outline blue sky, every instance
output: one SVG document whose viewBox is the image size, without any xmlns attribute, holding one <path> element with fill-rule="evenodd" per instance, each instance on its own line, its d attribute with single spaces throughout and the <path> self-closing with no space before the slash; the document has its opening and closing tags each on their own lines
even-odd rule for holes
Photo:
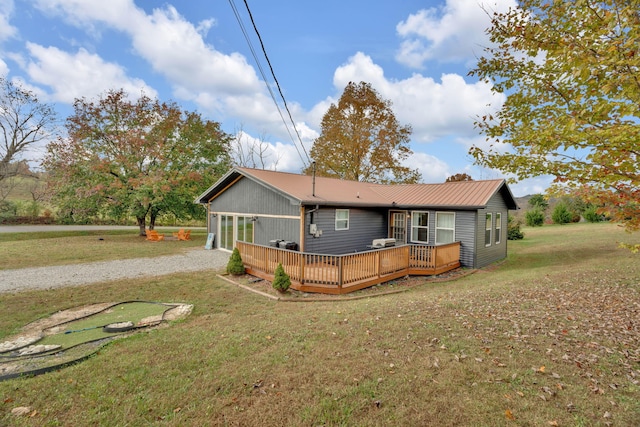
<svg viewBox="0 0 640 427">
<path fill-rule="evenodd" d="M 304 164 L 289 134 L 296 135 L 289 122 L 287 131 L 234 13 L 234 4 L 266 76 L 266 82 L 277 93 L 243 0 L 224 1 L 80 0 L 0 0 L 0 75 L 16 81 L 37 93 L 43 101 L 54 104 L 62 120 L 70 114 L 74 98 L 95 99 L 109 89 L 123 88 L 134 96 L 142 91 L 163 101 L 175 101 L 187 110 L 196 110 L 209 119 L 220 122 L 227 133 L 240 134 L 242 143 L 261 141 L 267 150 L 266 159 L 272 169 L 299 172 Z M 414 152 L 406 165 L 420 169 L 424 182 L 442 182 L 450 175 L 464 172 L 479 180 L 503 177 L 500 172 L 474 166 L 468 151 L 472 145 L 485 146 L 484 139 L 473 126 L 474 118 L 498 108 L 504 99 L 491 93 L 489 86 L 466 75 L 489 42 L 484 32 L 489 23 L 485 10 L 505 10 L 516 5 L 514 0 L 368 1 L 361 0 L 310 2 L 287 0 L 247 1 L 303 143 L 308 152 L 319 131 L 320 122 L 329 105 L 337 101 L 348 82 L 368 81 L 389 102 L 400 123 L 413 126 L 411 147 Z M 545 191 L 550 181 L 547 176 L 511 185 L 516 197 Z M 42 154 L 42 148 L 29 154 L 33 159 Z"/>
</svg>

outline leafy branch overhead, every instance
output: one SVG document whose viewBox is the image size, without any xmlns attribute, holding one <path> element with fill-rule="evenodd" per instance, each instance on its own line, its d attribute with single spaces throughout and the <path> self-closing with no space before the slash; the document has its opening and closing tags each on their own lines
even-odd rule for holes
<svg viewBox="0 0 640 427">
<path fill-rule="evenodd" d="M 640 16 L 637 2 L 617 0 L 585 2 L 526 0 L 507 13 L 492 13 L 492 26 L 488 31 L 492 43 L 471 73 L 492 84 L 494 92 L 506 94 L 506 100 L 498 111 L 479 118 L 476 124 L 492 145 L 487 149 L 472 147 L 471 153 L 479 164 L 514 174 L 518 179 L 547 174 L 555 176 L 555 188 L 572 188 L 610 217 L 625 224 L 628 230 L 640 229 L 640 82 Z"/>
<path fill-rule="evenodd" d="M 402 165 L 403 161 L 413 154 L 408 145 L 412 131 L 411 126 L 399 124 L 392 110 L 390 101 L 382 99 L 369 83 L 362 82 L 358 84 L 350 82 L 346 87 L 337 104 L 332 104 L 323 117 L 321 124 L 321 135 L 314 141 L 310 156 L 316 161 L 316 171 L 317 175 L 357 181 L 384 183 L 417 183 L 421 177 L 418 171 Z M 305 174 L 311 174 L 312 166 L 305 169 Z"/>
</svg>

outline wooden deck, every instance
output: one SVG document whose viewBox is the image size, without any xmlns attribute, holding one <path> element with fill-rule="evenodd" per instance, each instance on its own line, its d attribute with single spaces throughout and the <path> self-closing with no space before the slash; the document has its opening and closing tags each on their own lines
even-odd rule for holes
<svg viewBox="0 0 640 427">
<path fill-rule="evenodd" d="M 291 279 L 293 289 L 305 292 L 315 292 L 331 294 L 342 294 L 351 292 L 408 275 L 435 275 L 460 267 L 460 242 L 455 242 L 450 244 L 437 246 L 419 245 L 407 245 L 342 255 L 329 255 L 306 253 L 241 242 L 236 242 L 246 269 L 249 274 L 269 280 L 273 279 L 277 264 L 282 263 L 284 269 Z"/>
</svg>

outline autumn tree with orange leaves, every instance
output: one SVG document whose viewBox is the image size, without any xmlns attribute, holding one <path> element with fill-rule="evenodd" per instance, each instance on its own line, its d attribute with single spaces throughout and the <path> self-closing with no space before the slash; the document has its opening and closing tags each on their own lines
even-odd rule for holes
<svg viewBox="0 0 640 427">
<path fill-rule="evenodd" d="M 67 136 L 49 144 L 43 165 L 49 174 L 49 182 L 56 206 L 72 221 L 107 215 L 112 218 L 135 217 L 140 230 L 140 234 L 144 236 L 148 218 L 150 230 L 154 228 L 156 220 L 161 213 L 171 213 L 181 220 L 198 216 L 198 208 L 193 201 L 204 186 L 220 177 L 230 167 L 229 148 L 230 136 L 221 131 L 219 123 L 203 119 L 198 113 L 182 111 L 175 103 L 162 103 L 143 94 L 133 102 L 123 90 L 110 90 L 98 100 L 77 99 L 74 104 L 74 114 L 66 120 Z"/>
<path fill-rule="evenodd" d="M 406 160 L 413 152 L 408 145 L 412 131 L 411 125 L 400 125 L 393 112 L 390 101 L 382 99 L 369 83 L 362 82 L 358 84 L 350 82 L 346 87 L 337 104 L 332 104 L 323 117 L 321 124 L 321 135 L 314 141 L 311 154 L 316 163 L 316 173 L 320 176 L 333 177 L 348 180 L 382 183 L 416 183 L 422 178 L 418 171 L 402 165 L 402 161 Z M 304 172 L 310 174 L 313 166 L 309 166 Z"/>
<path fill-rule="evenodd" d="M 568 1 L 523 0 L 506 13 L 492 12 L 492 25 L 488 31 L 492 45 L 487 47 L 476 68 L 469 73 L 493 85 L 493 91 L 507 96 L 497 112 L 483 116 L 476 122 L 479 129 L 493 145 L 489 150 L 473 146 L 471 153 L 479 164 L 512 174 L 520 179 L 547 174 L 555 176 L 554 191 L 571 191 L 599 208 L 600 212 L 625 225 L 628 231 L 640 229 L 640 46 L 640 14 L 637 2 L 618 0 L 580 2 Z M 640 245 L 628 245 L 633 249 L 640 250 Z M 506 152 L 502 143 L 508 144 Z"/>
</svg>

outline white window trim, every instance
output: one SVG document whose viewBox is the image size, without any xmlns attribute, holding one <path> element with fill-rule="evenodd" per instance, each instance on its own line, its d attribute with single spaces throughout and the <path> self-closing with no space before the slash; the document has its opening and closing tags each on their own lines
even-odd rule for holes
<svg viewBox="0 0 640 427">
<path fill-rule="evenodd" d="M 456 240 L 456 229 L 455 225 L 456 221 L 456 213 L 454 212 L 448 212 L 442 211 L 444 212 L 436 212 L 435 215 L 435 244 L 442 244 L 438 242 L 438 230 L 452 230 L 453 232 L 453 242 L 457 241 Z M 438 227 L 438 215 L 440 215 L 441 214 L 452 214 L 453 216 L 453 228 Z M 447 244 L 449 243 L 444 243 Z"/>
<path fill-rule="evenodd" d="M 251 220 L 253 216 L 248 216 L 240 214 L 241 215 L 234 216 L 235 224 L 235 240 L 234 245 L 235 247 L 235 242 L 240 241 L 250 243 L 254 243 L 254 234 L 255 228 L 254 224 L 252 224 L 251 229 L 251 242 L 248 242 L 246 232 L 248 222 L 249 223 L 254 223 Z M 244 224 L 243 234 L 242 239 L 238 238 L 240 218 L 243 218 Z"/>
<path fill-rule="evenodd" d="M 501 243 L 502 237 L 502 229 L 501 224 L 502 226 L 501 219 L 501 213 L 496 213 L 495 216 L 495 237 L 496 239 L 495 244 L 497 245 Z M 498 234 L 498 230 L 500 231 Z"/>
<path fill-rule="evenodd" d="M 410 225 L 411 223 L 410 241 L 416 243 L 421 243 L 428 244 L 429 242 L 429 212 L 427 211 L 411 211 L 411 217 Z M 425 229 L 427 230 L 427 239 L 426 241 L 414 240 L 413 237 L 413 230 L 414 228 Z M 423 226 L 415 225 L 414 224 L 413 220 L 414 214 L 426 214 L 427 216 L 427 226 Z"/>
<path fill-rule="evenodd" d="M 335 212 L 335 223 L 334 225 L 335 231 L 344 231 L 349 230 L 350 220 L 350 214 L 349 209 L 336 209 Z M 345 221 L 345 219 L 343 218 L 338 218 L 338 212 L 346 212 L 346 227 L 344 228 L 338 228 L 338 222 L 341 221 Z"/>
<path fill-rule="evenodd" d="M 489 247 L 492 245 L 493 233 L 493 213 L 489 212 L 485 214 L 485 234 L 484 238 L 485 242 L 485 247 Z M 487 244 L 487 239 L 486 232 L 488 231 L 490 232 L 488 242 Z M 489 228 L 487 228 L 487 218 L 488 220 Z"/>
</svg>

